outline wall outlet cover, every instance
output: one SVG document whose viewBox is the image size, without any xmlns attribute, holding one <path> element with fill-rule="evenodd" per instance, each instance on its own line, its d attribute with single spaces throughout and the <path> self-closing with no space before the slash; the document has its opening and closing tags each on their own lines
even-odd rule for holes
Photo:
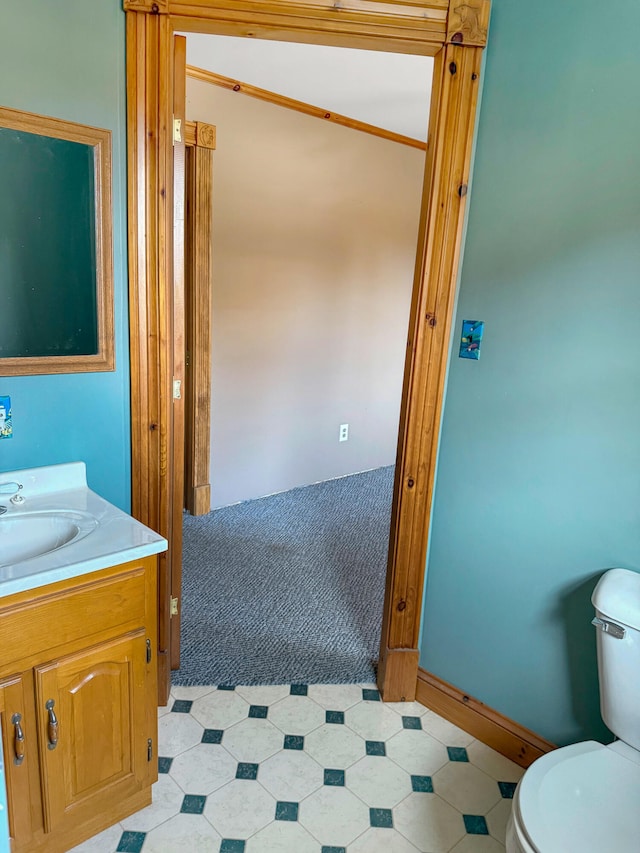
<svg viewBox="0 0 640 853">
<path fill-rule="evenodd" d="M 0 396 L 0 439 L 11 438 L 13 434 L 12 429 L 11 401 L 9 396 Z"/>
<path fill-rule="evenodd" d="M 480 358 L 480 348 L 483 335 L 484 325 L 484 321 L 472 320 L 463 320 L 459 357 L 477 360 Z"/>
</svg>

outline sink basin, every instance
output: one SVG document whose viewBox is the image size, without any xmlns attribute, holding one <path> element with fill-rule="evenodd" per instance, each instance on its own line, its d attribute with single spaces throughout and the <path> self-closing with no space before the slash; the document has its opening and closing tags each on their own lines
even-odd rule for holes
<svg viewBox="0 0 640 853">
<path fill-rule="evenodd" d="M 98 525 L 96 518 L 90 514 L 78 511 L 59 510 L 26 511 L 0 517 L 0 568 L 13 565 L 57 550 L 90 534 Z"/>
<path fill-rule="evenodd" d="M 0 605 L 4 597 L 75 578 L 160 553 L 168 548 L 166 540 L 88 488 L 84 462 L 73 462 L 43 467 L 1 472 L 0 479 L 5 488 L 0 504 L 7 511 L 0 514 Z M 12 484 L 22 487 L 16 491 Z"/>
</svg>

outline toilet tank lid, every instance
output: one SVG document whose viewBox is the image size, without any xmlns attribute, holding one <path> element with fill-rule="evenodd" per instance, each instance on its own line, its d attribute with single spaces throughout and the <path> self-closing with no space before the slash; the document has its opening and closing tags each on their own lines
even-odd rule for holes
<svg viewBox="0 0 640 853">
<path fill-rule="evenodd" d="M 614 621 L 640 631 L 640 573 L 620 568 L 615 568 L 604 573 L 598 582 L 592 595 L 592 603 L 598 613 Z"/>
</svg>

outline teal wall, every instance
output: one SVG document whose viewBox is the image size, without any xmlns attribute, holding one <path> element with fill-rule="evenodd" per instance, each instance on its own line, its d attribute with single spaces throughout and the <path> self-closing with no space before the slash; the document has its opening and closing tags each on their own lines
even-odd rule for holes
<svg viewBox="0 0 640 853">
<path fill-rule="evenodd" d="M 582 0 L 494 1 L 456 327 L 458 337 L 463 318 L 486 321 L 480 362 L 452 357 L 444 415 L 424 611 L 421 665 L 556 743 L 607 735 L 599 716 L 595 640 L 589 596 L 601 571 L 617 565 L 640 571 L 640 126 L 640 4 L 635 0 L 619 0 L 604 6 Z"/>
<path fill-rule="evenodd" d="M 113 136 L 113 179 L 116 372 L 54 376 L 0 377 L 0 395 L 10 394 L 12 399 L 14 437 L 0 441 L 0 471 L 78 460 L 86 461 L 89 484 L 107 499 L 128 510 L 130 501 L 130 450 L 126 251 L 125 18 L 118 0 L 23 0 L 3 4 L 0 32 L 0 105 L 111 129 Z"/>
</svg>

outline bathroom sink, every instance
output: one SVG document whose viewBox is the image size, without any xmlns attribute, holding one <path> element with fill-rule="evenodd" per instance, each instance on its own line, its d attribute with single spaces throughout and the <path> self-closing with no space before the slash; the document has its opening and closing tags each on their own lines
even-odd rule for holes
<svg viewBox="0 0 640 853">
<path fill-rule="evenodd" d="M 54 509 L 48 510 L 17 512 L 10 515 L 0 516 L 0 568 L 14 565 L 57 550 L 90 534 L 98 525 L 97 519 L 89 513 L 73 510 Z"/>
<path fill-rule="evenodd" d="M 167 550 L 166 540 L 88 488 L 84 462 L 74 462 L 36 468 L 0 472 L 0 605 L 3 597 L 34 589 L 147 557 Z"/>
</svg>

